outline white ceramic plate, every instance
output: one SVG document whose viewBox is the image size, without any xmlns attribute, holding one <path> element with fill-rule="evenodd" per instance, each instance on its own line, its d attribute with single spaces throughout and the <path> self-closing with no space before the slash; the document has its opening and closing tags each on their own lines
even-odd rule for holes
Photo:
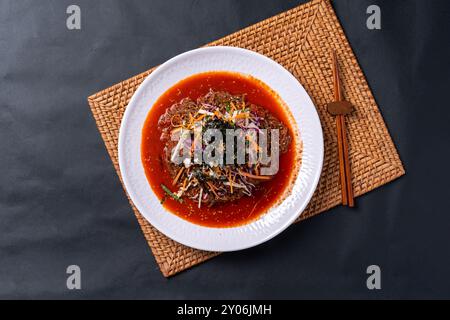
<svg viewBox="0 0 450 320">
<path fill-rule="evenodd" d="M 145 79 L 132 98 L 127 108 L 122 121 L 119 138 L 119 162 L 121 174 L 127 191 L 133 202 L 142 215 L 156 228 L 164 234 L 178 242 L 194 248 L 211 251 L 234 251 L 256 246 L 276 236 L 294 222 L 303 211 L 313 195 L 321 174 L 323 159 L 323 137 L 321 125 L 315 107 L 304 89 L 294 76 L 281 66 L 269 58 L 251 51 L 229 47 L 212 47 L 198 49 L 184 53 L 164 63 Z M 271 209 L 257 220 L 247 225 L 231 228 L 212 228 L 196 225 L 180 218 L 164 209 L 148 183 L 141 160 L 141 136 L 144 123 L 149 111 L 157 99 L 166 91 L 178 82 L 190 76 L 207 71 L 232 71 L 250 75 L 262 81 L 274 90 L 288 106 L 296 122 L 303 146 L 301 167 L 289 196 L 279 205 Z"/>
</svg>

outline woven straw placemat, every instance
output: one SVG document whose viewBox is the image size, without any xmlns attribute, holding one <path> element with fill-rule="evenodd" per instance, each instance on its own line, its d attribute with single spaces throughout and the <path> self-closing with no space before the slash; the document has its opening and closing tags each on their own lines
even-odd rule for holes
<svg viewBox="0 0 450 320">
<path fill-rule="evenodd" d="M 336 50 L 341 65 L 345 97 L 356 107 L 356 112 L 348 118 L 349 141 L 354 190 L 356 196 L 362 195 L 403 175 L 405 171 L 368 85 L 329 1 L 325 0 L 314 0 L 288 11 L 268 19 L 209 44 L 241 47 L 261 53 L 275 60 L 289 70 L 300 81 L 314 101 L 323 126 L 325 143 L 325 157 L 321 179 L 314 196 L 300 220 L 306 219 L 312 216 L 325 211 L 341 203 L 335 121 L 326 111 L 325 105 L 334 99 L 330 51 Z M 118 154 L 118 138 L 119 128 L 124 111 L 131 97 L 140 84 L 154 69 L 145 72 L 95 94 L 88 98 L 96 122 L 119 177 Z M 182 245 L 166 237 L 149 224 L 131 204 L 143 232 L 164 276 L 168 277 L 217 255 L 218 253 L 200 251 Z"/>
</svg>

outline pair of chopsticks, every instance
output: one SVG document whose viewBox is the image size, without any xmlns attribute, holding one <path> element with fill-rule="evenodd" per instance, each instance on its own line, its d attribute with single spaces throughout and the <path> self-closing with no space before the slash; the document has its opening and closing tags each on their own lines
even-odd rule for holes
<svg viewBox="0 0 450 320">
<path fill-rule="evenodd" d="M 351 179 L 351 169 L 349 159 L 349 148 L 347 136 L 347 132 L 345 119 L 345 115 L 350 114 L 353 110 L 353 106 L 343 98 L 342 87 L 337 57 L 336 52 L 333 51 L 332 55 L 333 67 L 333 72 L 334 94 L 335 101 L 328 105 L 328 112 L 336 117 L 336 124 L 338 148 L 339 162 L 340 178 L 341 184 L 342 202 L 344 206 L 354 207 L 354 197 Z"/>
</svg>

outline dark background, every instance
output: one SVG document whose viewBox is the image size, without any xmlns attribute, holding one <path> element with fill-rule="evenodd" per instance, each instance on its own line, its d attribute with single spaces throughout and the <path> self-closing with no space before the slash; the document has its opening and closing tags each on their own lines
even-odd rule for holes
<svg viewBox="0 0 450 320">
<path fill-rule="evenodd" d="M 167 280 L 160 273 L 125 196 L 90 112 L 86 99 L 90 94 L 143 71 L 179 53 L 199 46 L 302 3 L 304 1 L 216 0 L 181 1 L 59 0 L 0 0 L 0 298 L 255 298 L 450 298 L 450 247 L 449 175 L 450 109 L 448 102 L 450 79 L 449 49 L 450 3 L 446 0 L 336 0 L 333 5 L 371 86 L 406 169 L 406 176 L 357 200 L 358 209 L 337 208 L 291 228 L 275 239 L 254 249 L 223 255 Z M 382 31 L 371 31 L 366 28 L 366 7 L 376 3 L 382 8 Z M 80 5 L 82 13 L 82 31 L 69 31 L 66 27 L 66 7 L 71 4 Z M 66 287 L 66 267 L 72 264 L 80 265 L 82 272 L 82 291 L 69 291 Z M 369 291 L 366 287 L 366 267 L 372 264 L 380 265 L 382 272 L 382 291 Z"/>
</svg>

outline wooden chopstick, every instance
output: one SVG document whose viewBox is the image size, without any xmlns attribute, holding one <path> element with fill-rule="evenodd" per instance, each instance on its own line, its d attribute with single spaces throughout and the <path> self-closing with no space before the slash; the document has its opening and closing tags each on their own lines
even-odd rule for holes
<svg viewBox="0 0 450 320">
<path fill-rule="evenodd" d="M 342 143 L 343 136 L 342 135 L 343 131 L 342 130 L 342 121 L 343 117 L 342 115 L 338 115 L 337 117 L 336 115 L 337 137 L 338 144 L 339 166 L 340 176 L 341 190 L 342 202 L 343 206 L 348 204 L 347 193 L 347 185 L 346 187 L 347 181 L 346 177 L 345 164 L 344 147 Z"/>
<path fill-rule="evenodd" d="M 340 174 L 341 192 L 342 202 L 344 206 L 348 204 L 347 196 L 347 192 L 346 181 L 347 183 L 345 168 L 344 147 L 342 143 L 343 132 L 342 129 L 342 115 L 336 116 L 337 139 L 338 145 L 339 167 Z M 332 60 L 333 58 L 333 77 L 334 95 L 335 101 L 341 101 L 342 97 L 342 92 L 339 79 L 339 75 L 337 65 L 337 59 L 336 54 L 333 50 Z"/>
<path fill-rule="evenodd" d="M 343 101 L 341 84 L 340 78 L 339 69 L 336 52 L 334 50 L 332 55 L 333 61 L 333 77 L 334 91 L 335 101 Z"/>
<path fill-rule="evenodd" d="M 340 118 L 342 123 L 341 124 L 342 131 L 343 133 L 342 138 L 344 154 L 345 171 L 346 183 L 347 192 L 348 204 L 349 207 L 354 207 L 354 199 L 352 183 L 351 178 L 351 171 L 349 157 L 349 149 L 347 136 L 346 131 L 345 117 L 341 116 Z"/>
<path fill-rule="evenodd" d="M 349 159 L 349 149 L 347 137 L 347 133 L 345 119 L 343 115 L 336 115 L 337 136 L 338 142 L 339 164 L 341 183 L 342 204 L 354 207 L 354 200 L 353 189 L 351 179 L 351 171 Z M 333 63 L 334 93 L 336 101 L 343 101 L 342 89 L 336 52 L 334 50 L 332 56 Z"/>
</svg>

